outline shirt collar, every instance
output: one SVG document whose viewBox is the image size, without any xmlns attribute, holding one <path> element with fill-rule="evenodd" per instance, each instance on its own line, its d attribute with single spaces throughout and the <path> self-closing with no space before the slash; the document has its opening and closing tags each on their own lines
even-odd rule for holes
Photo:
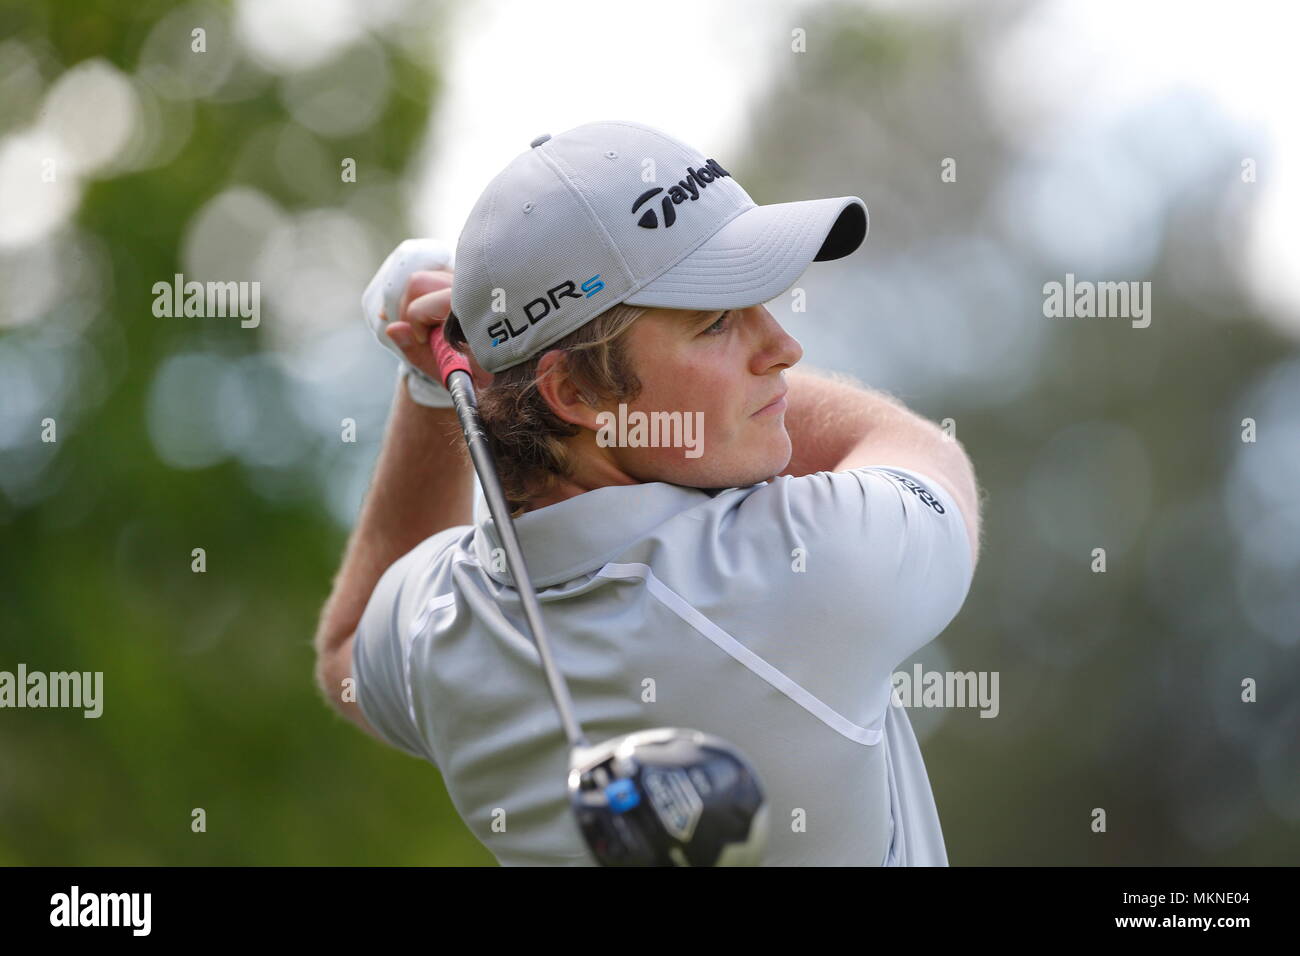
<svg viewBox="0 0 1300 956">
<path fill-rule="evenodd" d="M 723 489 L 703 489 L 660 482 L 604 486 L 524 514 L 513 521 L 532 584 L 539 589 L 560 583 L 600 567 L 665 521 L 687 509 L 710 500 Z M 499 572 L 491 558 L 492 550 L 501 546 L 494 521 L 488 514 L 474 528 L 473 547 L 478 562 L 494 581 L 514 587 L 514 580 L 502 557 Z"/>
</svg>

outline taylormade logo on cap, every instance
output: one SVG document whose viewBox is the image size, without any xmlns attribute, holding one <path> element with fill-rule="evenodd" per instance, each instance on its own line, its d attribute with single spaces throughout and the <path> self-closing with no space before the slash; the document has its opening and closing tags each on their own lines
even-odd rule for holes
<svg viewBox="0 0 1300 956">
<path fill-rule="evenodd" d="M 523 306 L 525 322 L 512 323 L 508 312 L 504 318 L 488 326 L 487 332 L 494 348 L 522 334 L 541 321 L 564 307 L 560 299 L 569 298 L 580 300 L 590 298 L 606 288 L 598 273 L 581 284 L 582 295 L 577 292 L 576 280 L 568 280 L 547 290 L 545 295 L 532 299 Z M 660 202 L 663 214 L 663 226 L 667 228 L 673 225 L 677 218 L 675 206 L 685 202 L 698 200 L 703 189 L 716 180 L 731 175 L 712 157 L 699 170 L 688 166 L 686 177 L 666 190 L 662 187 L 655 187 L 642 193 L 633 204 L 630 212 L 634 214 L 657 195 L 664 194 Z M 655 208 L 649 208 L 638 218 L 637 225 L 649 229 L 659 228 L 660 223 Z"/>
<path fill-rule="evenodd" d="M 713 159 L 709 159 L 699 171 L 688 166 L 686 178 L 670 188 L 661 201 L 664 228 L 671 227 L 677 218 L 674 206 L 689 200 L 693 201 L 699 198 L 700 190 L 706 188 L 707 184 L 719 178 L 731 175 Z M 655 211 L 652 207 L 644 213 L 637 222 L 640 227 L 651 229 L 657 228 L 659 224 Z M 650 199 L 664 191 L 662 187 L 655 187 L 641 194 L 634 203 L 631 210 L 633 214 Z"/>
<path fill-rule="evenodd" d="M 792 286 L 810 262 L 838 258 L 853 252 L 866 234 L 865 205 L 855 196 L 758 206 L 719 161 L 655 128 L 631 121 L 610 120 L 584 124 L 555 136 L 539 135 L 491 180 L 469 214 L 457 244 L 451 302 L 474 357 L 492 375 L 529 360 L 616 304 L 681 310 L 741 308 L 767 302 Z M 664 171 L 664 186 L 654 171 Z"/>
</svg>

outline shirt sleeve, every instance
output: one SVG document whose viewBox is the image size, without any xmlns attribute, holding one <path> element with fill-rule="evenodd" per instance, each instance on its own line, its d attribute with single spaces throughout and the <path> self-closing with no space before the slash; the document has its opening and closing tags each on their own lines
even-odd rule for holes
<svg viewBox="0 0 1300 956">
<path fill-rule="evenodd" d="M 953 497 L 935 480 L 914 471 L 886 466 L 872 466 L 841 472 L 820 473 L 820 477 L 836 486 L 832 494 L 844 498 L 842 524 L 838 530 L 852 549 L 844 560 L 851 579 L 842 584 L 850 588 L 856 580 L 858 599 L 849 605 L 861 618 L 874 624 L 870 638 L 877 650 L 867 662 L 873 676 L 887 679 L 894 668 L 944 631 L 964 604 L 974 574 L 965 522 Z"/>
<path fill-rule="evenodd" d="M 955 498 L 940 484 L 928 476 L 910 470 L 884 466 L 874 466 L 848 472 L 861 482 L 865 496 L 870 499 L 868 516 L 875 526 L 867 530 L 873 547 L 865 549 L 866 574 L 881 582 L 893 575 L 899 589 L 895 609 L 899 624 L 919 637 L 921 645 L 939 635 L 955 617 L 967 598 L 974 572 L 967 526 Z M 896 550 L 885 547 L 889 541 L 897 542 Z M 916 649 L 908 647 L 900 661 Z"/>
<path fill-rule="evenodd" d="M 420 606 L 421 581 L 428 580 L 431 538 L 397 560 L 386 570 L 373 590 L 355 633 L 352 658 L 358 705 L 372 728 L 388 744 L 414 757 L 436 763 L 419 730 L 414 705 L 410 672 L 410 649 L 414 635 L 411 627 Z"/>
<path fill-rule="evenodd" d="M 953 497 L 932 478 L 910 470 L 883 466 L 774 479 L 748 496 L 737 509 L 724 559 L 738 567 L 754 562 L 764 570 L 736 577 L 761 581 L 763 590 L 748 589 L 739 615 L 746 632 L 760 636 L 774 663 L 810 688 L 825 690 L 827 700 L 847 702 L 872 687 L 871 701 L 881 702 L 894 669 L 944 630 L 960 610 L 972 582 L 973 568 L 965 522 Z"/>
</svg>

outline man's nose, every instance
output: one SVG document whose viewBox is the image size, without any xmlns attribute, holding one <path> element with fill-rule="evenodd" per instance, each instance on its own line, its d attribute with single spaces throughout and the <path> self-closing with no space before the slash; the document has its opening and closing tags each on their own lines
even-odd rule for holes
<svg viewBox="0 0 1300 956">
<path fill-rule="evenodd" d="M 770 364 L 777 364 L 789 367 L 794 365 L 802 359 L 803 351 L 800 343 L 783 328 L 765 307 L 760 307 L 764 332 L 762 354 Z"/>
</svg>

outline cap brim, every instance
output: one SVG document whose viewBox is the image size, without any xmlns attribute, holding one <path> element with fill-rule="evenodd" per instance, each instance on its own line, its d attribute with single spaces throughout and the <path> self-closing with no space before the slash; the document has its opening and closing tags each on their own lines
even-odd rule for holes
<svg viewBox="0 0 1300 956">
<path fill-rule="evenodd" d="M 867 235 L 869 223 L 866 205 L 857 197 L 833 198 L 754 206 L 732 219 L 679 262 L 623 300 L 628 305 L 664 308 L 700 309 L 739 308 L 767 302 L 789 289 L 812 262 L 841 258 L 855 251 Z"/>
</svg>

